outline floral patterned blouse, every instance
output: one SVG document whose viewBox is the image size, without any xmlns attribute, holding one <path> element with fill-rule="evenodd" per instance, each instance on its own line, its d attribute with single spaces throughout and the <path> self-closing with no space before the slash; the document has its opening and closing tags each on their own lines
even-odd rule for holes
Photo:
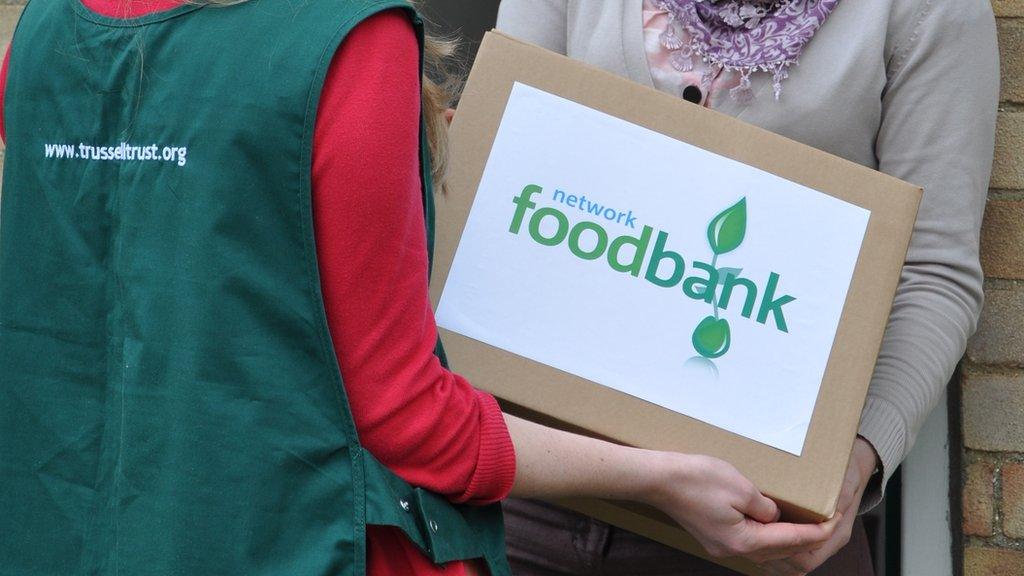
<svg viewBox="0 0 1024 576">
<path fill-rule="evenodd" d="M 685 31 L 671 19 L 668 11 L 659 7 L 660 0 L 643 0 L 643 27 L 645 49 L 652 79 L 656 88 L 667 93 L 675 94 L 689 101 L 711 108 L 716 108 L 723 100 L 730 97 L 729 91 L 740 84 L 740 76 L 738 72 L 720 70 L 696 58 L 692 70 L 683 71 L 674 66 L 670 57 L 670 50 L 663 45 L 662 36 L 670 27 L 673 34 L 682 43 L 689 43 L 689 38 Z"/>
</svg>

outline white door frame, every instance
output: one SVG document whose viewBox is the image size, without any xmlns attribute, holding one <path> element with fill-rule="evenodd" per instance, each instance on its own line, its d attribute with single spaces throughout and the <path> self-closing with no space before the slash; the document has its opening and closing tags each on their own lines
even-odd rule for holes
<svg viewBox="0 0 1024 576">
<path fill-rule="evenodd" d="M 950 494 L 949 427 L 947 407 L 948 396 L 944 393 L 937 406 L 921 430 L 914 448 L 902 466 L 901 521 L 900 531 L 902 576 L 952 576 L 953 572 Z"/>
</svg>

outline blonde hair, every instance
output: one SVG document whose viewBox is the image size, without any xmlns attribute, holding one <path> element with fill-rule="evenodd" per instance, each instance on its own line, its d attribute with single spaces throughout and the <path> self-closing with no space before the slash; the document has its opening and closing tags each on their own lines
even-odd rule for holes
<svg viewBox="0 0 1024 576">
<path fill-rule="evenodd" d="M 458 47 L 458 42 L 451 38 L 443 39 L 428 34 L 425 38 L 424 53 L 424 73 L 421 81 L 422 87 L 422 111 L 425 122 L 428 142 L 432 161 L 432 176 L 434 180 L 435 189 L 442 192 L 446 191 L 449 163 L 447 110 L 454 106 L 464 75 L 454 57 Z"/>
<path fill-rule="evenodd" d="M 453 106 L 461 84 L 462 74 L 455 62 L 454 56 L 458 47 L 458 42 L 452 38 L 442 38 L 428 33 L 425 38 L 424 47 L 424 73 L 421 79 L 422 112 L 426 127 L 427 139 L 432 162 L 432 174 L 435 190 L 445 191 L 449 164 L 447 109 Z M 227 6 L 244 3 L 249 0 L 185 0 L 185 3 L 214 6 Z M 414 5 L 418 4 L 419 0 L 409 0 Z"/>
</svg>

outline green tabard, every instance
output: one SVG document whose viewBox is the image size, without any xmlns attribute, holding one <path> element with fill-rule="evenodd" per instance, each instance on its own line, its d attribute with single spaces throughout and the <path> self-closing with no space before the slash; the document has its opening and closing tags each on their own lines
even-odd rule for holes
<svg viewBox="0 0 1024 576">
<path fill-rule="evenodd" d="M 508 574 L 499 507 L 455 507 L 437 495 L 408 486 L 360 447 L 329 335 L 319 284 L 311 214 L 311 149 L 316 110 L 329 62 L 343 39 L 362 19 L 387 8 L 404 7 L 423 36 L 419 17 L 401 0 L 256 0 L 225 8 L 186 6 L 128 21 L 100 17 L 73 0 L 35 0 L 26 7 L 13 41 L 5 114 L 8 139 L 0 227 L 0 575 L 203 576 L 361 575 L 365 573 L 365 524 L 397 525 L 436 563 L 483 556 L 494 574 Z M 431 185 L 425 176 L 423 193 L 430 237 L 433 217 Z M 429 159 L 422 145 L 423 171 L 429 174 Z"/>
</svg>

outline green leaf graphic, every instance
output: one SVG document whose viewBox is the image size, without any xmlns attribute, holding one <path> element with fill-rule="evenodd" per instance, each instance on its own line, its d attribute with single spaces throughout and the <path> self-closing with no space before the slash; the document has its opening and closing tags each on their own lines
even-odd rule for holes
<svg viewBox="0 0 1024 576">
<path fill-rule="evenodd" d="M 710 223 L 708 229 L 708 240 L 712 250 L 717 256 L 736 249 L 744 240 L 746 228 L 746 199 L 742 198 L 739 202 L 717 215 Z"/>
<path fill-rule="evenodd" d="M 700 355 L 706 358 L 717 358 L 722 356 L 728 351 L 731 341 L 730 327 L 726 319 L 717 319 L 713 316 L 709 316 L 702 320 L 693 333 L 692 342 L 695 349 Z"/>
</svg>

